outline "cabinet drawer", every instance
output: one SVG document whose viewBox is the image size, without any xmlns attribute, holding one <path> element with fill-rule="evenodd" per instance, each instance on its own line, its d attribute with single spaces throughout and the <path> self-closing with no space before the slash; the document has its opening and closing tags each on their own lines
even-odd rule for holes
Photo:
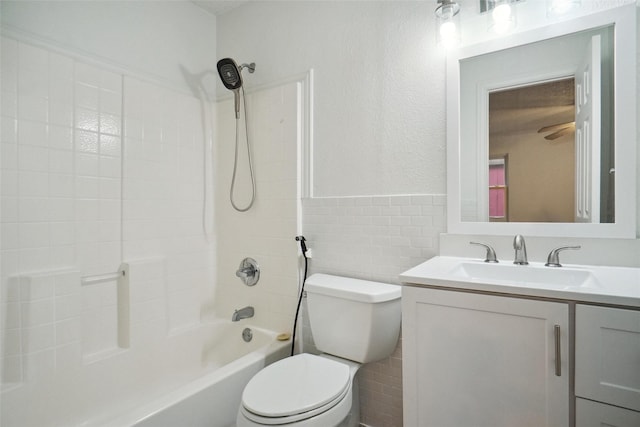
<svg viewBox="0 0 640 427">
<path fill-rule="evenodd" d="M 576 401 L 576 427 L 636 427 L 640 426 L 640 412 L 633 411 L 613 406 L 578 398 Z"/>
<path fill-rule="evenodd" d="M 582 397 L 640 411 L 640 311 L 580 305 L 576 306 L 576 360 L 575 383 L 576 396 Z"/>
</svg>

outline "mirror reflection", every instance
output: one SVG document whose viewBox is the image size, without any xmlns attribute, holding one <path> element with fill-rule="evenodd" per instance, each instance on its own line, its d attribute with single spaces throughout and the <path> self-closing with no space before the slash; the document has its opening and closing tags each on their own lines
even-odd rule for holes
<svg viewBox="0 0 640 427">
<path fill-rule="evenodd" d="M 585 31 L 466 59 L 460 61 L 461 161 L 461 196 L 463 221 L 550 223 L 615 223 L 614 164 L 613 25 Z"/>
</svg>

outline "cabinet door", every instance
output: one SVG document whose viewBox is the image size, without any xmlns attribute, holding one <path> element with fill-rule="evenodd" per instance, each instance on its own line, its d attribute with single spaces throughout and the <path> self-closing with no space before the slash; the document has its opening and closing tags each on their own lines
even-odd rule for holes
<svg viewBox="0 0 640 427">
<path fill-rule="evenodd" d="M 576 395 L 582 397 L 640 411 L 640 311 L 581 305 L 576 305 Z"/>
<path fill-rule="evenodd" d="M 640 412 L 634 411 L 579 398 L 576 401 L 576 427 L 636 427 L 640 426 Z"/>
<path fill-rule="evenodd" d="M 405 286 L 403 292 L 403 377 L 404 425 L 408 427 L 502 427 L 520 427 L 569 426 L 569 403 L 568 304 Z M 556 367 L 556 349 L 561 355 Z"/>
</svg>

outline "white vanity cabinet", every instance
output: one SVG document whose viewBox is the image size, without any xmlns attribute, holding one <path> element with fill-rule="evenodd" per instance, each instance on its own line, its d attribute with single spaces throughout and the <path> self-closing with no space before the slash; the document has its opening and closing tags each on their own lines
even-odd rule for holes
<svg viewBox="0 0 640 427">
<path fill-rule="evenodd" d="M 606 426 L 623 427 L 640 427 L 640 311 L 577 304 L 576 309 L 575 377 L 576 411 L 576 427 Z"/>
<path fill-rule="evenodd" d="M 404 286 L 402 295 L 403 323 L 403 355 L 404 425 L 408 427 L 459 427 L 464 426 L 519 427 L 570 426 L 569 304 L 563 303 L 409 286 Z"/>
</svg>

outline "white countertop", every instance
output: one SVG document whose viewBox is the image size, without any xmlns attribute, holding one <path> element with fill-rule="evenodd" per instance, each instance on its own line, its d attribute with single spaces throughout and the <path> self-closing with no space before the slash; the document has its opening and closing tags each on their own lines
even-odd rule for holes
<svg viewBox="0 0 640 427">
<path fill-rule="evenodd" d="M 485 263 L 481 260 L 470 258 L 437 256 L 401 274 L 399 279 L 406 285 L 426 285 L 446 287 L 454 289 L 500 293 L 602 304 L 619 305 L 640 308 L 640 268 L 610 267 L 567 264 L 557 268 L 545 267 L 543 263 L 532 262 L 528 265 L 515 265 L 509 260 L 502 260 L 497 264 Z"/>
</svg>

